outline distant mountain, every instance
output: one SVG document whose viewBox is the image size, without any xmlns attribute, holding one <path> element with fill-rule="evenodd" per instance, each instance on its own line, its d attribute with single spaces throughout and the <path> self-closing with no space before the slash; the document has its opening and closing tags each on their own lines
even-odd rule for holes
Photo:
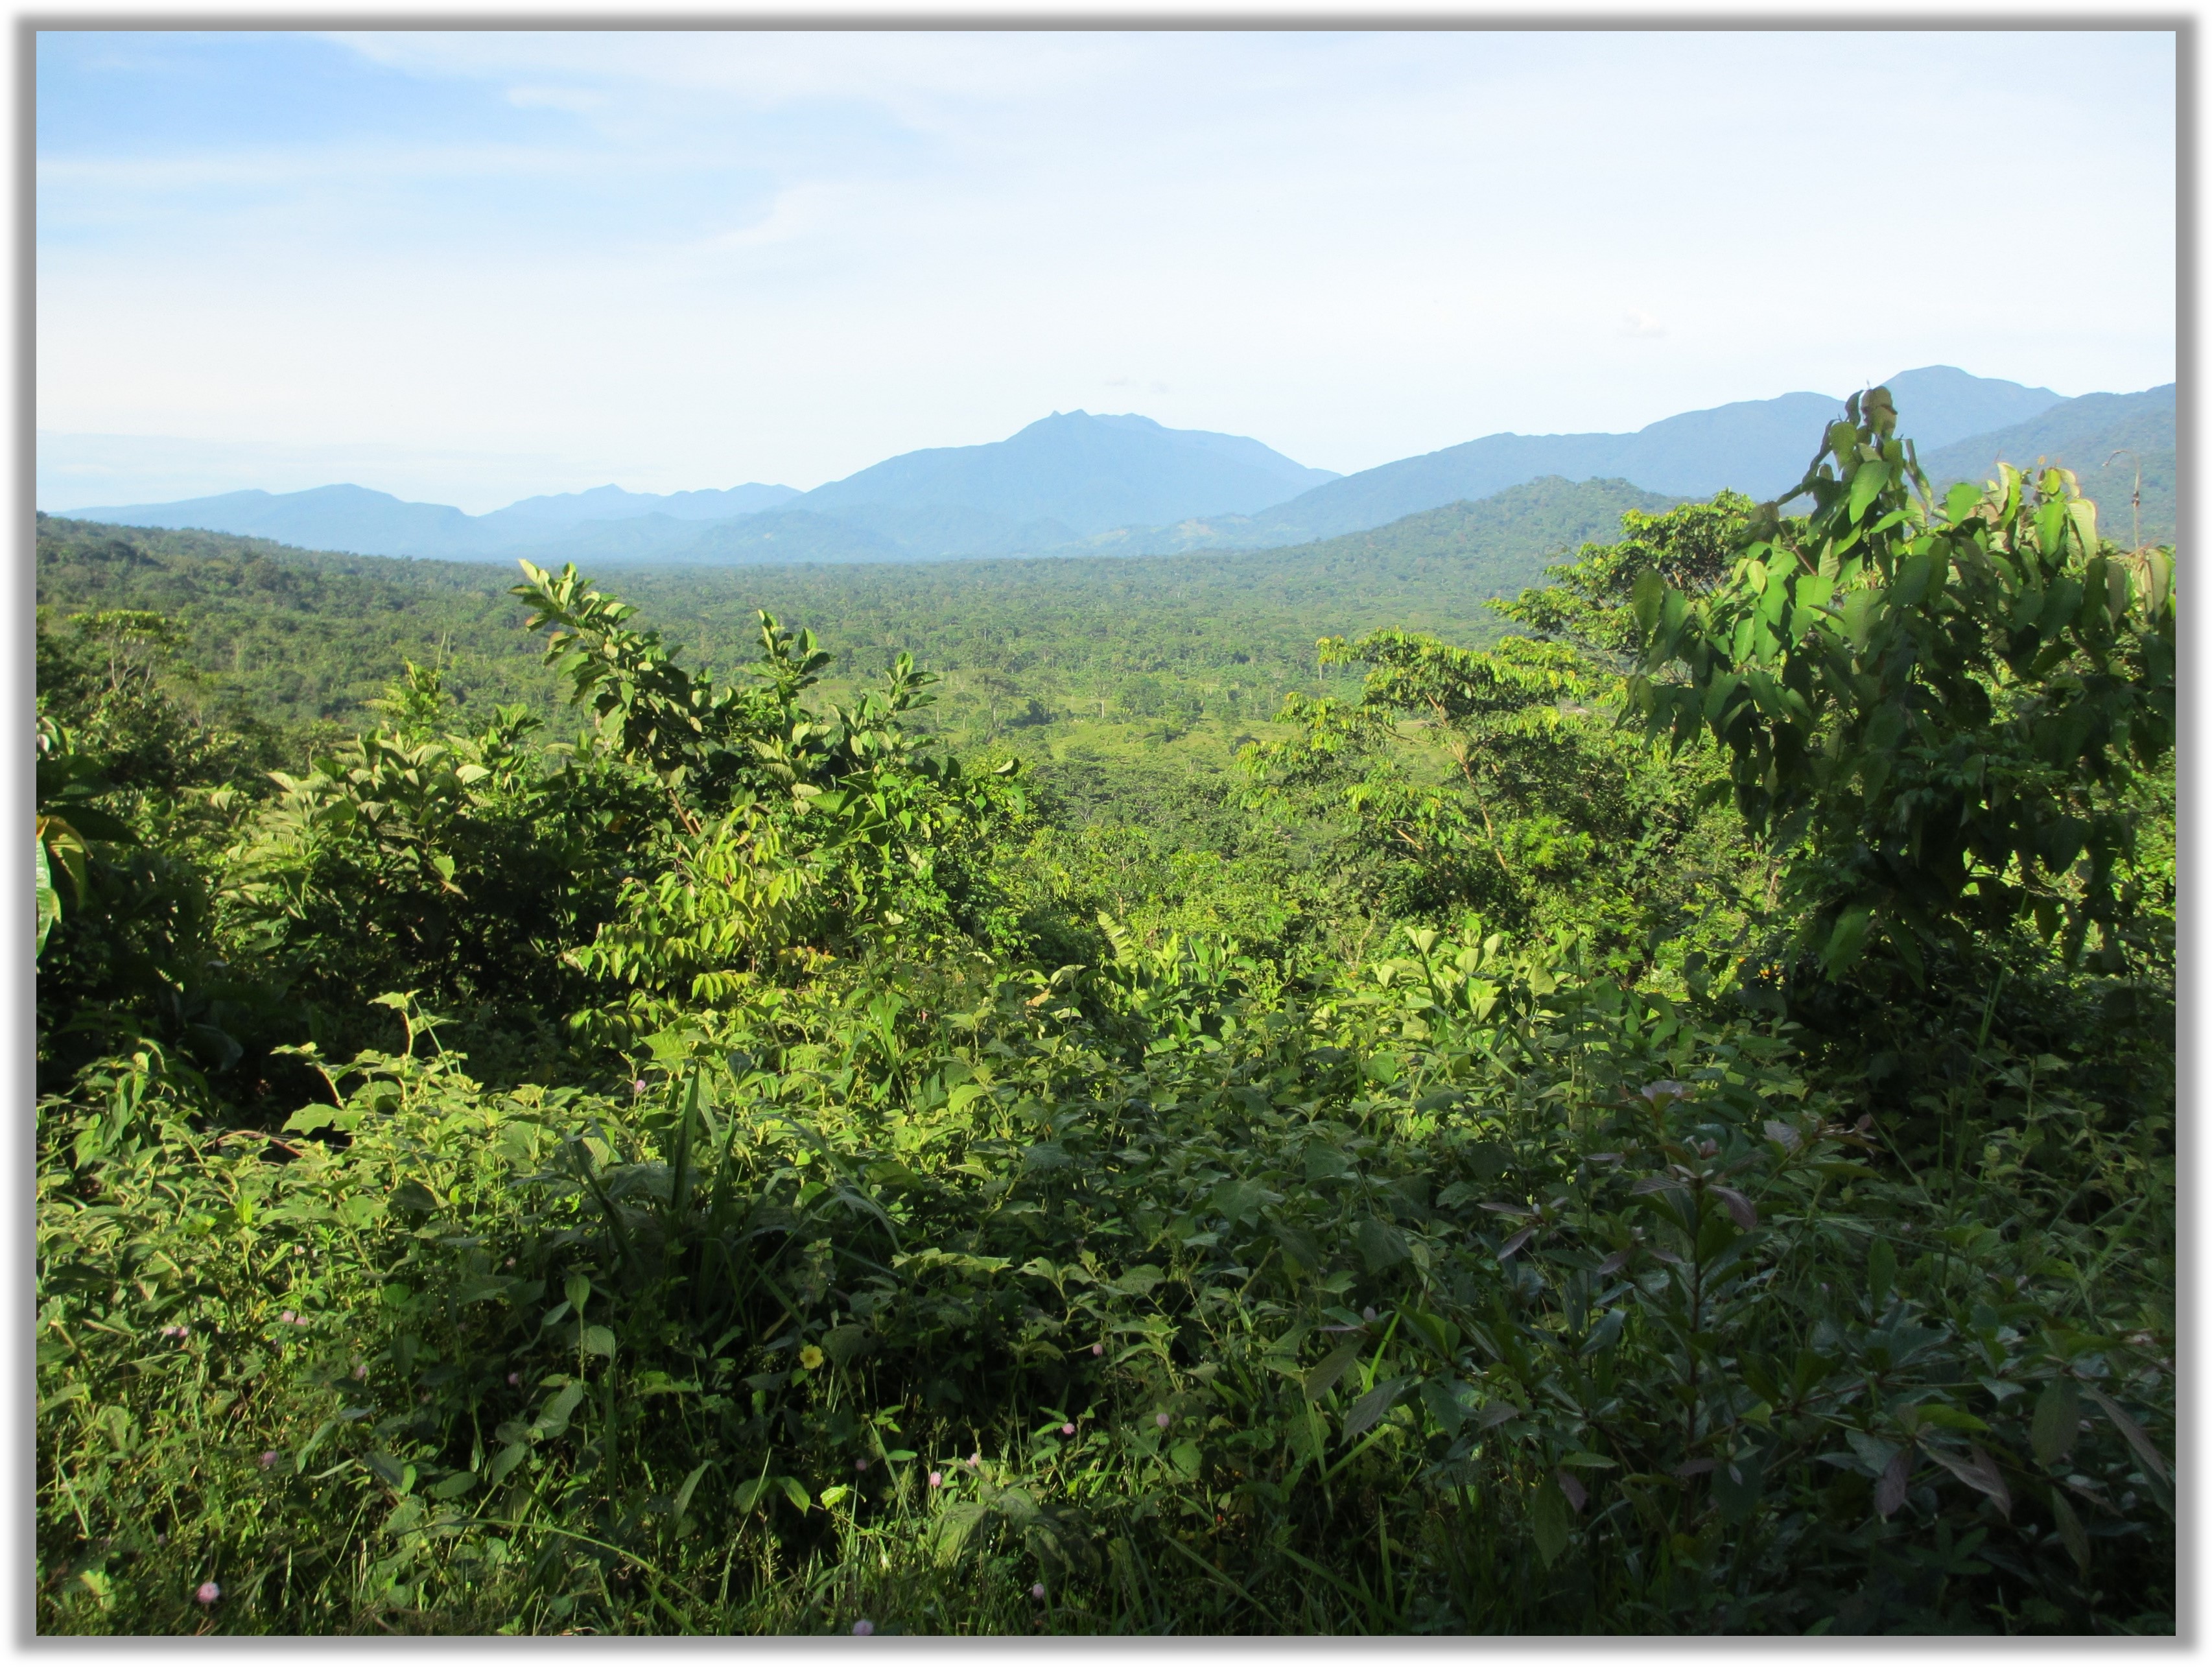
<svg viewBox="0 0 2212 1667">
<path fill-rule="evenodd" d="M 898 544 L 846 521 L 800 508 L 783 508 L 717 524 L 703 532 L 696 532 L 682 548 L 670 552 L 668 560 L 689 564 L 887 562 L 911 559 Z"/>
<path fill-rule="evenodd" d="M 198 529 L 271 538 L 286 544 L 361 554 L 470 558 L 492 557 L 549 543 L 565 542 L 595 554 L 604 545 L 645 550 L 696 538 L 699 523 L 750 513 L 798 496 L 795 488 L 757 484 L 661 496 L 628 492 L 611 485 L 579 493 L 532 498 L 483 516 L 471 516 L 452 506 L 410 502 L 385 493 L 346 484 L 275 496 L 258 489 L 167 503 L 95 508 L 71 512 L 77 518 L 130 526 Z M 589 530 L 617 525 L 626 531 L 611 535 Z M 652 520 L 677 530 L 656 535 Z"/>
<path fill-rule="evenodd" d="M 1101 553 L 1150 553 L 1208 547 L 1256 548 L 1294 543 L 1378 526 L 1445 502 L 1482 499 L 1518 483 L 1551 474 L 1571 479 L 1616 477 L 1650 490 L 1700 498 L 1729 487 L 1763 499 L 1784 490 L 1801 478 L 1826 424 L 1842 415 L 1844 400 L 1817 393 L 1798 392 L 1677 415 L 1631 434 L 1496 435 L 1349 475 L 1247 517 L 1210 516 L 1178 526 L 1131 530 L 1091 544 Z M 2055 392 L 1929 366 L 1887 378 L 1905 429 L 1925 448 L 2029 417 L 2062 402 Z"/>
<path fill-rule="evenodd" d="M 2168 384 L 2135 394 L 2089 394 L 2051 407 L 2029 420 L 1919 454 L 1922 466 L 1939 494 L 1952 482 L 1981 483 L 1993 478 L 1999 459 L 2027 470 L 2043 461 L 2075 470 L 2084 493 L 2099 503 L 2099 527 L 2105 537 L 2126 545 L 2134 536 L 2130 507 L 2138 465 L 2142 472 L 2141 540 L 2147 544 L 2172 542 L 2176 536 L 2176 468 L 2175 385 Z"/>
<path fill-rule="evenodd" d="M 357 553 L 464 558 L 515 555 L 579 560 L 783 560 L 794 539 L 819 560 L 872 560 L 1042 552 L 1112 527 L 1204 514 L 1255 510 L 1337 478 L 1331 471 L 1309 468 L 1248 437 L 1166 428 L 1147 417 L 1070 412 L 1035 422 L 1005 441 L 905 453 L 807 493 L 764 484 L 661 496 L 629 492 L 615 486 L 528 499 L 478 518 L 446 506 L 416 505 L 351 485 L 275 496 L 257 491 L 166 504 L 97 508 L 71 514 L 125 525 L 204 528 Z"/>
<path fill-rule="evenodd" d="M 1567 557 L 1583 542 L 1614 543 L 1620 535 L 1620 515 L 1628 509 L 1663 510 L 1682 501 L 1613 478 L 1576 482 L 1552 476 L 1516 484 L 1477 502 L 1455 502 L 1370 529 L 1284 549 L 1237 554 L 1237 559 L 1268 562 L 1271 585 L 1339 587 L 1357 579 L 1362 591 L 1382 586 L 1410 595 L 1430 584 L 1462 599 L 1516 595 L 1523 587 L 1542 582 L 1545 565 Z"/>
<path fill-rule="evenodd" d="M 683 521 L 714 521 L 769 509 L 799 496 L 798 490 L 787 486 L 750 484 L 721 490 L 701 490 L 664 495 L 634 493 L 611 484 L 580 492 L 530 497 L 477 519 L 487 526 L 526 529 L 526 537 L 541 536 L 546 525 L 570 526 L 659 515 Z"/>
<path fill-rule="evenodd" d="M 1306 467 L 1251 439 L 1201 431 L 1170 429 L 1141 416 L 1095 416 L 1079 411 L 1040 419 L 1002 442 L 906 453 L 803 495 L 795 507 L 854 520 L 911 545 L 918 555 L 968 553 L 963 522 L 931 522 L 951 508 L 982 512 L 1003 527 L 1060 522 L 1073 537 L 1211 513 L 1249 513 L 1338 478 L 1333 472 Z"/>
<path fill-rule="evenodd" d="M 583 564 L 617 561 L 629 563 L 683 560 L 680 553 L 701 539 L 702 530 L 735 523 L 683 519 L 661 512 L 615 520 L 597 520 L 569 524 L 546 522 L 533 531 L 526 526 L 517 530 L 516 541 L 501 547 L 501 559 L 522 557 L 556 568 L 566 561 Z"/>
<path fill-rule="evenodd" d="M 1923 453 L 1966 437 L 2025 421 L 2065 401 L 2064 397 L 2042 387 L 2031 388 L 2003 380 L 1978 378 L 1951 367 L 1936 366 L 1901 373 L 1886 380 L 1898 404 L 1901 428 Z"/>
<path fill-rule="evenodd" d="M 198 527 L 356 553 L 475 559 L 527 556 L 541 562 L 674 563 L 848 562 L 1026 556 L 1139 555 L 1291 546 L 1353 533 L 1545 478 L 1616 481 L 1671 497 L 1705 496 L 1725 486 L 1769 497 L 1795 484 L 1844 401 L 1825 394 L 1802 392 L 1680 414 L 1631 434 L 1497 435 L 1344 477 L 1301 465 L 1251 438 L 1167 428 L 1143 416 L 1055 413 L 998 442 L 906 453 L 805 493 L 767 484 L 657 496 L 611 486 L 525 500 L 480 518 L 349 485 L 278 496 L 252 491 L 182 502 L 74 511 L 84 518 L 147 526 Z M 1890 377 L 1905 429 L 1926 456 L 1980 436 L 2028 432 L 2048 414 L 2082 405 L 2051 392 L 1936 365 Z"/>
<path fill-rule="evenodd" d="M 599 559 L 684 563 L 884 560 L 1039 555 L 1073 552 L 1085 533 L 1212 508 L 1260 508 L 1337 477 L 1330 471 L 1306 467 L 1251 439 L 1203 431 L 1170 429 L 1140 416 L 1097 416 L 1078 411 L 1053 414 L 1000 442 L 904 453 L 752 515 L 717 522 L 686 541 L 615 539 L 620 521 L 580 531 L 545 553 L 582 561 L 587 543 L 599 541 Z"/>
<path fill-rule="evenodd" d="M 1024 520 L 988 509 L 958 504 L 921 504 L 908 506 L 874 502 L 817 508 L 809 496 L 793 506 L 794 510 L 819 514 L 864 533 L 873 545 L 887 545 L 911 560 L 961 554 L 986 556 L 1030 554 L 1054 550 L 1071 542 L 1076 535 L 1066 523 L 1049 516 Z"/>
<path fill-rule="evenodd" d="M 71 512 L 76 518 L 131 526 L 200 529 L 265 538 L 309 548 L 344 550 L 366 554 L 483 554 L 492 549 L 477 520 L 453 507 L 409 502 L 387 494 L 346 484 L 280 495 L 253 490 L 169 503 L 89 508 Z"/>
<path fill-rule="evenodd" d="M 1512 594 L 1583 542 L 1616 539 L 1623 509 L 1662 508 L 1671 500 L 1613 480 L 1571 484 L 1553 478 L 1516 486 L 1485 502 L 1440 507 L 1389 526 L 1293 548 L 1122 560 L 1005 559 L 918 563 L 890 553 L 871 567 L 823 563 L 807 538 L 836 524 L 796 509 L 750 518 L 754 546 L 713 568 L 646 568 L 613 577 L 615 588 L 701 661 L 714 640 L 741 654 L 753 608 L 817 630 L 847 671 L 879 666 L 890 647 L 909 648 L 934 669 L 1002 665 L 1009 636 L 1045 650 L 1050 676 L 1091 675 L 1161 653 L 1186 674 L 1209 665 L 1232 679 L 1267 679 L 1311 661 L 1315 638 L 1395 625 L 1479 646 L 1508 629 L 1484 602 Z M 404 657 L 445 660 L 472 711 L 520 699 L 554 710 L 561 691 L 542 664 L 543 638 L 519 630 L 510 570 L 491 565 L 312 552 L 236 535 L 115 526 L 39 514 L 34 556 L 36 602 L 64 615 L 94 608 L 150 608 L 192 619 L 191 657 L 212 684 L 285 721 L 356 721 Z"/>
</svg>

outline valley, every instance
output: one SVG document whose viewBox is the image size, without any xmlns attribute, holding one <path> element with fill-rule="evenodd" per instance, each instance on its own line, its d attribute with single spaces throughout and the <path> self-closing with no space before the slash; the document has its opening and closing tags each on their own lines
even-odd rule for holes
<svg viewBox="0 0 2212 1667">
<path fill-rule="evenodd" d="M 2174 1612 L 2174 551 L 2133 544 L 2057 470 L 1946 490 L 1914 473 L 1887 392 L 1856 398 L 1798 507 L 1550 476 L 1286 547 L 1092 557 L 547 567 L 314 551 L 240 534 L 38 518 L 40 1624 L 64 1631 L 783 1633 L 2171 1631 Z M 2034 445 L 2113 432 L 2046 406 L 2021 432 Z"/>
</svg>

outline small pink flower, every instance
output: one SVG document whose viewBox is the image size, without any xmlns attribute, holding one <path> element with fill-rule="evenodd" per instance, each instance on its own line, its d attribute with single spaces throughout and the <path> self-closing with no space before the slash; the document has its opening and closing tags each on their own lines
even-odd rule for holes
<svg viewBox="0 0 2212 1667">
<path fill-rule="evenodd" d="M 1104 1350 L 1103 1343 L 1094 1343 L 1091 1351 L 1094 1356 L 1103 1356 Z"/>
<path fill-rule="evenodd" d="M 511 1387 L 518 1387 L 521 1382 L 520 1372 L 511 1372 L 507 1377 L 507 1384 Z"/>
<path fill-rule="evenodd" d="M 980 1452 L 971 1454 L 965 1462 L 968 1467 L 971 1469 L 976 1469 L 980 1463 Z"/>
<path fill-rule="evenodd" d="M 872 1621 L 864 1618 L 855 1621 L 851 1630 L 853 1635 L 864 1637 L 872 1635 L 874 1630 Z"/>
<path fill-rule="evenodd" d="M 204 1606 L 210 1606 L 221 1597 L 222 1591 L 217 1582 L 211 1579 L 201 1584 L 195 1594 L 195 1600 Z"/>
<path fill-rule="evenodd" d="M 1062 1424 L 1060 1433 L 1064 1436 L 1072 1437 L 1076 1433 L 1076 1427 L 1073 1422 Z"/>
<path fill-rule="evenodd" d="M 1030 1589 L 1030 1594 L 1033 1598 L 1039 1601 L 1043 1600 L 1046 1595 L 1046 1590 L 1042 1582 L 1034 1584 Z"/>
<path fill-rule="evenodd" d="M 273 1467 L 278 1461 L 279 1454 L 275 1449 L 263 1451 L 259 1461 L 261 1468 L 266 1469 Z"/>
<path fill-rule="evenodd" d="M 279 1323 L 292 1324 L 296 1322 L 296 1315 L 291 1311 L 285 1311 L 279 1315 Z"/>
<path fill-rule="evenodd" d="M 356 1364 L 352 1375 L 356 1380 L 365 1380 L 368 1375 L 368 1368 L 366 1363 Z"/>
<path fill-rule="evenodd" d="M 644 1079 L 635 1079 L 630 1085 L 634 1096 L 641 1096 L 647 1090 L 647 1086 Z"/>
<path fill-rule="evenodd" d="M 1167 1428 L 1170 1422 L 1170 1415 L 1163 1412 L 1157 1415 L 1155 1421 L 1158 1427 L 1164 1429 Z"/>
<path fill-rule="evenodd" d="M 868 1467 L 868 1461 L 864 1457 L 854 1459 L 854 1469 L 856 1472 L 865 1472 Z"/>
<path fill-rule="evenodd" d="M 928 1473 L 927 1484 L 932 1488 L 939 1488 L 942 1485 L 943 1478 L 941 1471 L 933 1470 Z"/>
</svg>

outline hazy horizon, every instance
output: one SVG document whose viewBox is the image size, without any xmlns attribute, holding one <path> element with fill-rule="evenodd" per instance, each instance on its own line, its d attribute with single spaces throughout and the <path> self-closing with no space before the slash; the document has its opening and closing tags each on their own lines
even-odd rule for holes
<svg viewBox="0 0 2212 1667">
<path fill-rule="evenodd" d="M 38 36 L 39 502 L 58 508 L 349 482 L 477 514 L 526 496 L 613 484 L 656 493 L 760 480 L 806 490 L 908 450 L 1000 441 L 1053 410 L 1142 413 L 1168 426 L 1249 435 L 1305 465 L 1349 473 L 1493 433 L 1628 432 L 1679 412 L 1805 390 L 1837 394 L 1908 366 L 1940 363 L 2070 393 L 2152 387 L 2174 378 L 2174 38 L 2172 32 L 1758 32 L 133 33 L 58 30 Z M 1943 259 L 1953 231 L 2001 210 L 2033 235 L 2045 201 L 2060 243 L 2091 222 L 2095 259 Z M 1894 206 L 1905 238 L 1874 235 L 1853 179 Z"/>
<path fill-rule="evenodd" d="M 568 484 L 549 486 L 474 506 L 458 499 L 476 496 L 467 490 L 471 466 L 482 463 L 465 455 L 410 459 L 398 448 L 390 448 L 386 463 L 402 472 L 432 468 L 455 472 L 455 494 L 447 496 L 417 496 L 395 490 L 375 478 L 358 478 L 315 471 L 353 460 L 376 465 L 375 453 L 363 449 L 234 446 L 219 442 L 193 442 L 162 436 L 55 435 L 42 429 L 39 434 L 40 453 L 39 508 L 47 513 L 68 514 L 72 509 L 161 502 L 219 496 L 240 490 L 259 490 L 277 495 L 341 484 L 389 492 L 404 501 L 447 504 L 479 515 L 532 496 L 574 494 L 611 485 L 631 491 L 719 490 L 750 484 L 787 485 L 803 492 L 823 483 L 764 482 L 757 477 L 696 481 L 675 487 L 641 488 L 621 479 L 580 480 Z M 174 448 L 175 459 L 167 476 L 149 472 L 137 478 L 145 481 L 237 478 L 234 484 L 132 497 L 88 496 L 80 491 L 66 504 L 58 496 L 50 502 L 46 470 L 49 441 L 92 442 L 87 452 L 104 444 L 119 451 Z M 1844 398 L 1846 390 L 1791 388 L 1753 398 L 1810 392 Z M 2132 392 L 2132 389 L 2087 389 L 2072 392 L 2053 389 L 2068 398 L 2086 392 Z M 1472 435 L 1444 443 L 1444 447 L 1481 437 Z M 2040 386 L 2018 376 L 1999 379 L 2032 386 Z M 988 442 L 961 441 L 941 443 L 955 447 Z M 1585 429 L 1553 431 L 1559 434 L 1601 432 Z M 1092 411 L 1093 416 L 1150 414 Z M 1302 458 L 1296 460 L 1309 466 L 1328 467 Z M 1247 436 L 1267 443 L 1266 435 Z M 1898 366 L 1890 374 L 1911 368 Z M 284 484 L 271 485 L 271 478 Z"/>
</svg>

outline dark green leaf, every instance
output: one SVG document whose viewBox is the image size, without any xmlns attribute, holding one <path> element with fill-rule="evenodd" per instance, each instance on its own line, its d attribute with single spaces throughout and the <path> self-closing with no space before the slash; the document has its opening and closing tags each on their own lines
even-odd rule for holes
<svg viewBox="0 0 2212 1667">
<path fill-rule="evenodd" d="M 1346 1440 L 1356 1438 L 1379 1421 L 1403 1394 L 1412 1378 L 1400 1375 L 1379 1383 L 1358 1398 L 1346 1412 L 1341 1433 Z"/>
<path fill-rule="evenodd" d="M 2081 1417 L 2081 1397 L 2072 1379 L 2063 1377 L 2050 1381 L 2038 1400 L 2031 1427 L 2031 1444 L 2038 1461 L 2048 1467 L 2055 1467 L 2071 1450 L 2078 1436 Z"/>
</svg>

